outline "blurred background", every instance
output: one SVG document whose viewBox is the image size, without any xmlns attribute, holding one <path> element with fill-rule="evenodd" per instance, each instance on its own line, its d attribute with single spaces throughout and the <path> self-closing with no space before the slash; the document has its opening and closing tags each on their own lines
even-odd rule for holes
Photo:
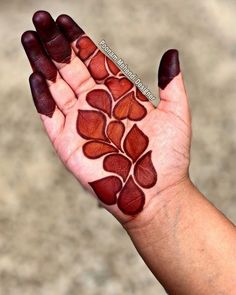
<svg viewBox="0 0 236 295">
<path fill-rule="evenodd" d="M 191 175 L 194 182 L 207 197 L 234 222 L 236 222 L 236 156 L 236 28 L 235 24 L 236 2 L 232 0 L 185 1 L 159 0 L 81 1 L 12 0 L 1 1 L 0 34 L 0 229 L 0 295 L 68 295 L 105 295 L 136 294 L 161 295 L 166 294 L 138 255 L 127 235 L 117 221 L 103 209 L 98 208 L 96 201 L 83 191 L 78 182 L 66 171 L 54 152 L 43 130 L 32 102 L 28 84 L 28 77 L 31 71 L 20 44 L 20 37 L 23 31 L 34 28 L 31 22 L 32 14 L 39 9 L 48 10 L 55 18 L 58 14 L 66 13 L 72 16 L 97 43 L 102 39 L 127 63 L 132 71 L 137 73 L 155 95 L 157 90 L 156 79 L 157 67 L 162 53 L 169 48 L 179 48 L 181 63 L 192 108 L 193 132 Z"/>
</svg>

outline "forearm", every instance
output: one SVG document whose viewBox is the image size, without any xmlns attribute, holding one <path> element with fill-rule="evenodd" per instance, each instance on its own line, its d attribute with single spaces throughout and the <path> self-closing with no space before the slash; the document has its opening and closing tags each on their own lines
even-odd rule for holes
<svg viewBox="0 0 236 295">
<path fill-rule="evenodd" d="M 230 295 L 236 293 L 236 231 L 234 225 L 221 213 L 188 181 L 179 186 L 177 190 L 173 187 L 153 199 L 153 204 L 148 208 L 155 208 L 155 214 L 152 212 L 146 212 L 145 221 L 137 220 L 133 222 L 126 224 L 125 227 L 139 253 L 143 258 L 147 265 L 156 277 L 163 285 L 169 294 L 179 295 L 224 294 Z M 154 218 L 150 219 L 148 217 L 149 213 Z"/>
</svg>

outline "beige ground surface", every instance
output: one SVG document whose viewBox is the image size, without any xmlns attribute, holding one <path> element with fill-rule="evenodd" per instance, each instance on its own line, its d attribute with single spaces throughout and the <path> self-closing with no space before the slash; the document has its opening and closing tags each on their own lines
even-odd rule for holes
<svg viewBox="0 0 236 295">
<path fill-rule="evenodd" d="M 97 207 L 96 202 L 85 193 L 77 182 L 64 168 L 55 155 L 42 129 L 32 103 L 27 81 L 30 70 L 20 45 L 20 36 L 22 31 L 32 28 L 31 15 L 38 9 L 47 9 L 55 16 L 61 13 L 70 13 L 98 43 L 103 37 L 117 54 L 125 60 L 133 71 L 139 74 L 152 91 L 156 92 L 156 68 L 162 52 L 169 47 L 179 48 L 192 108 L 194 137 L 193 139 L 191 173 L 192 179 L 216 206 L 222 210 L 232 221 L 236 222 L 236 171 L 235 167 L 236 131 L 236 30 L 235 25 L 236 1 L 207 0 L 191 1 L 180 0 L 118 1 L 62 1 L 47 1 L 14 0 L 0 2 L 0 65 L 0 253 L 0 295 L 78 295 L 105 295 L 136 294 L 161 295 L 165 293 L 139 257 L 126 234 L 112 216 Z"/>
</svg>

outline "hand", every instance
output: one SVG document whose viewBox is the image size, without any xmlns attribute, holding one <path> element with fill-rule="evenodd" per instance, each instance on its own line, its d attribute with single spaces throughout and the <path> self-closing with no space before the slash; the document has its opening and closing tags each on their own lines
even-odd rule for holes
<svg viewBox="0 0 236 295">
<path fill-rule="evenodd" d="M 126 78 L 112 61 L 102 53 L 85 33 L 69 16 L 63 15 L 59 16 L 55 22 L 48 12 L 40 11 L 33 16 L 33 22 L 36 28 L 36 32 L 28 31 L 22 35 L 22 42 L 34 72 L 30 77 L 30 85 L 35 104 L 42 120 L 47 133 L 59 157 L 85 188 L 97 196 L 105 208 L 123 223 L 131 220 L 138 215 L 144 217 L 148 209 L 148 215 L 155 214 L 155 204 L 159 201 L 158 197 L 160 193 L 171 187 L 176 186 L 188 179 L 189 155 L 191 136 L 191 127 L 188 103 L 179 67 L 178 54 L 177 50 L 170 50 L 165 53 L 160 64 L 159 73 L 160 101 L 157 108 Z"/>
</svg>

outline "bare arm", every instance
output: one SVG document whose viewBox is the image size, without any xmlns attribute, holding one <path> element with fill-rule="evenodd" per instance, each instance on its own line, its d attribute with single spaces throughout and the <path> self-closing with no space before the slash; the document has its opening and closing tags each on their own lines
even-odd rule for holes
<svg viewBox="0 0 236 295">
<path fill-rule="evenodd" d="M 230 295 L 236 294 L 236 233 L 234 225 L 203 196 L 188 179 L 177 186 L 170 188 L 166 191 L 160 194 L 152 208 L 155 212 L 146 212 L 142 219 L 124 225 L 135 246 L 147 265 L 156 277 L 162 284 L 169 294 L 179 295 L 224 294 Z M 151 220 L 148 215 L 152 216 Z"/>
</svg>

